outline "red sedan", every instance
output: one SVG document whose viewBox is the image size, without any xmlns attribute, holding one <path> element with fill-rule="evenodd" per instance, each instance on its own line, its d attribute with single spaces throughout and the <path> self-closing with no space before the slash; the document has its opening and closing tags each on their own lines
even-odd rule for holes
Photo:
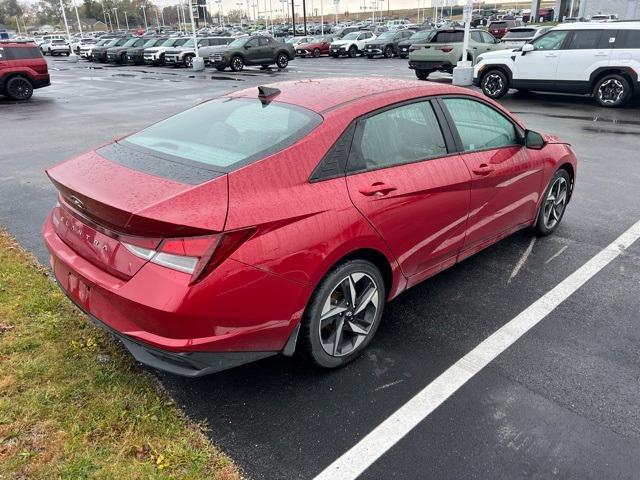
<svg viewBox="0 0 640 480">
<path fill-rule="evenodd" d="M 331 43 L 335 40 L 335 36 L 328 35 L 313 38 L 311 42 L 307 43 L 303 43 L 296 46 L 296 55 L 304 57 L 311 56 L 316 58 L 322 55 L 329 55 Z"/>
<path fill-rule="evenodd" d="M 245 90 L 207 102 L 115 142 L 51 168 L 47 173 L 59 191 L 59 200 L 44 224 L 43 232 L 53 271 L 63 290 L 90 317 L 118 336 L 139 361 L 180 375 L 197 376 L 280 353 L 291 356 L 297 348 L 321 367 L 338 367 L 357 357 L 372 339 L 380 323 L 385 304 L 405 290 L 520 229 L 530 227 L 543 236 L 554 231 L 561 221 L 575 184 L 576 159 L 569 146 L 554 137 L 531 131 L 499 105 L 469 90 L 444 85 L 394 79 L 352 78 L 286 82 Z"/>
</svg>

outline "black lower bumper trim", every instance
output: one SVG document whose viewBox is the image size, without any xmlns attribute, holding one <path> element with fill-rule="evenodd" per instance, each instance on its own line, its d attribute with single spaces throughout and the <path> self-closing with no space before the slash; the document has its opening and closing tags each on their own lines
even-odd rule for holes
<svg viewBox="0 0 640 480">
<path fill-rule="evenodd" d="M 59 285 L 61 289 L 74 304 L 97 326 L 115 336 L 134 357 L 139 362 L 150 367 L 177 375 L 188 377 L 198 377 L 218 372 L 249 363 L 281 353 L 277 351 L 264 351 L 256 352 L 252 351 L 232 352 L 171 352 L 159 349 L 135 340 L 115 330 L 88 312 L 80 305 Z"/>
</svg>

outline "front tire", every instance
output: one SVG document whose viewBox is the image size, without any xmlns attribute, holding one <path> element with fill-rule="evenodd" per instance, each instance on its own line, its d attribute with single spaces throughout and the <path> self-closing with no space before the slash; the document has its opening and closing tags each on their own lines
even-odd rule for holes
<svg viewBox="0 0 640 480">
<path fill-rule="evenodd" d="M 355 45 L 351 45 L 348 50 L 348 54 L 349 58 L 355 58 L 357 55 L 358 51 L 356 46 Z"/>
<path fill-rule="evenodd" d="M 303 317 L 300 334 L 302 353 L 318 366 L 326 368 L 335 368 L 345 365 L 359 356 L 371 341 L 380 323 L 386 298 L 384 280 L 378 268 L 369 261 L 357 259 L 342 263 L 332 269 L 319 284 L 310 301 Z"/>
<path fill-rule="evenodd" d="M 613 108 L 620 107 L 627 103 L 631 94 L 631 89 L 628 81 L 625 77 L 615 74 L 610 74 L 605 76 L 596 83 L 593 91 L 593 95 L 597 103 L 602 107 Z"/>
<path fill-rule="evenodd" d="M 193 60 L 194 56 L 192 55 L 185 55 L 184 61 L 185 65 L 187 68 L 191 68 L 193 65 Z"/>
<path fill-rule="evenodd" d="M 384 50 L 383 54 L 385 58 L 392 58 L 394 55 L 393 49 L 391 46 L 387 46 Z"/>
<path fill-rule="evenodd" d="M 281 53 L 277 55 L 276 60 L 276 64 L 279 69 L 283 69 L 287 67 L 288 66 L 289 60 L 288 56 L 284 53 Z"/>
<path fill-rule="evenodd" d="M 534 227 L 534 234 L 541 236 L 545 236 L 549 235 L 555 231 L 559 225 L 563 217 L 569 199 L 571 184 L 570 176 L 566 170 L 560 169 L 555 174 L 549 183 L 544 195 L 543 200 L 539 208 L 536 223 Z"/>
<path fill-rule="evenodd" d="M 18 75 L 11 78 L 6 82 L 4 90 L 8 97 L 14 100 L 21 101 L 25 101 L 31 98 L 33 91 L 33 86 L 29 80 L 26 77 Z"/>
<path fill-rule="evenodd" d="M 313 57 L 316 58 L 320 57 L 321 53 L 321 52 L 319 48 L 315 48 L 313 51 Z"/>
<path fill-rule="evenodd" d="M 500 70 L 490 70 L 482 77 L 481 88 L 484 94 L 488 97 L 494 99 L 498 99 L 504 96 L 509 91 L 509 81 L 505 73 Z"/>
<path fill-rule="evenodd" d="M 238 72 L 243 70 L 244 66 L 244 61 L 241 56 L 236 56 L 231 59 L 231 70 L 235 72 Z"/>
</svg>

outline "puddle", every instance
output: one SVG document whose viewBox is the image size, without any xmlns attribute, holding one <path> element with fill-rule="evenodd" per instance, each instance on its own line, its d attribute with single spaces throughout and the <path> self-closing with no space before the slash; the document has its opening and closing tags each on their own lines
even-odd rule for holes
<svg viewBox="0 0 640 480">
<path fill-rule="evenodd" d="M 212 75 L 210 78 L 213 80 L 224 80 L 239 81 L 239 82 L 246 81 L 240 78 L 223 76 Z"/>
<path fill-rule="evenodd" d="M 111 74 L 112 77 L 135 77 L 137 76 L 133 74 L 121 73 Z"/>
<path fill-rule="evenodd" d="M 630 120 L 619 120 L 615 118 L 602 117 L 597 115 L 596 116 L 580 115 L 572 115 L 556 114 L 526 111 L 519 111 L 511 110 L 513 113 L 518 114 L 537 115 L 550 118 L 554 118 L 574 120 L 579 120 L 591 122 L 608 123 L 616 125 L 640 125 L 640 121 Z"/>
</svg>

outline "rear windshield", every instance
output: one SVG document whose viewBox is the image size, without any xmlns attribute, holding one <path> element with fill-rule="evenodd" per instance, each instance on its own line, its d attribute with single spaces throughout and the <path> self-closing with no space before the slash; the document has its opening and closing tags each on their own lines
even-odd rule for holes
<svg viewBox="0 0 640 480">
<path fill-rule="evenodd" d="M 503 38 L 504 39 L 528 39 L 533 37 L 535 32 L 534 30 L 512 30 L 508 32 L 507 32 Z"/>
<path fill-rule="evenodd" d="M 507 28 L 507 23 L 505 22 L 491 22 L 489 26 L 489 28 L 498 28 L 500 29 Z"/>
<path fill-rule="evenodd" d="M 464 31 L 455 31 L 453 32 L 437 32 L 433 38 L 432 37 L 431 43 L 444 43 L 463 42 L 464 36 Z"/>
<path fill-rule="evenodd" d="M 127 138 L 122 144 L 145 149 L 150 153 L 171 159 L 186 160 L 219 171 L 228 172 L 292 145 L 321 123 L 322 117 L 308 110 L 288 104 L 273 102 L 265 106 L 257 99 L 235 99 L 223 98 L 207 102 L 155 124 L 142 131 Z"/>
</svg>

